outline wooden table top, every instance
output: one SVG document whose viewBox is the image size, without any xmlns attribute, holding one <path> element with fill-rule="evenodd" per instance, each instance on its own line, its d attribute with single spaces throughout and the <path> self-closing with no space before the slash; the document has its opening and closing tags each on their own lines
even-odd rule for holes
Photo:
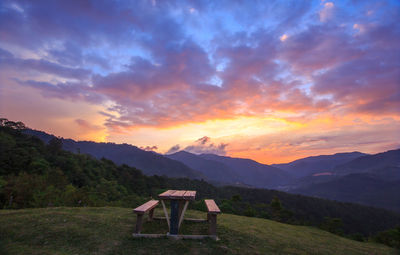
<svg viewBox="0 0 400 255">
<path fill-rule="evenodd" d="M 195 200 L 196 192 L 196 191 L 178 190 L 168 190 L 164 192 L 158 195 L 160 196 L 157 196 L 161 199 L 188 200 Z"/>
</svg>

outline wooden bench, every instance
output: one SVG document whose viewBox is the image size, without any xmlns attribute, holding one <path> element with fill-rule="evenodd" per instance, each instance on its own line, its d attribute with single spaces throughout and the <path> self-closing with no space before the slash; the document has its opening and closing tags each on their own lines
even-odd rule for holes
<svg viewBox="0 0 400 255">
<path fill-rule="evenodd" d="M 135 233 L 139 234 L 141 232 L 143 220 L 143 215 L 147 212 L 149 212 L 149 220 L 151 221 L 153 218 L 154 210 L 157 205 L 158 205 L 159 201 L 157 200 L 150 200 L 144 204 L 134 209 L 133 212 L 137 214 L 137 219 L 136 224 Z"/>
<path fill-rule="evenodd" d="M 204 200 L 208 211 L 207 216 L 207 220 L 208 220 L 210 224 L 209 231 L 209 235 L 211 235 L 216 236 L 217 220 L 217 215 L 221 213 L 221 211 L 217 205 L 216 204 L 214 200 L 210 199 L 205 199 L 207 200 Z"/>
</svg>

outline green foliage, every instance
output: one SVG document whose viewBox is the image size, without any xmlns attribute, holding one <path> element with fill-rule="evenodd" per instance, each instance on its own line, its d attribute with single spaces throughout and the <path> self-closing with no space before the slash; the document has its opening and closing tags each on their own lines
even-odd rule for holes
<svg viewBox="0 0 400 255">
<path fill-rule="evenodd" d="M 400 249 L 400 227 L 399 227 L 392 229 L 381 232 L 378 233 L 373 239 L 377 242 L 385 244 L 391 247 L 396 247 L 394 248 Z"/>
<path fill-rule="evenodd" d="M 28 169 L 29 167 L 29 172 L 33 173 L 34 174 L 43 174 L 48 172 L 50 168 L 50 165 L 48 161 L 42 158 L 36 158 L 38 159 L 33 159 L 33 161 L 29 164 Z"/>
<path fill-rule="evenodd" d="M 221 211 L 225 213 L 233 213 L 234 211 L 232 204 L 232 201 L 228 200 L 224 200 L 226 199 L 222 200 L 222 202 L 219 207 L 220 207 Z"/>
<path fill-rule="evenodd" d="M 242 199 L 240 195 L 238 194 L 234 195 L 233 195 L 231 199 L 233 202 L 238 202 L 242 201 Z"/>
<path fill-rule="evenodd" d="M 49 142 L 47 146 L 48 150 L 53 154 L 57 154 L 61 152 L 62 150 L 62 140 L 59 138 L 52 138 Z"/>
<path fill-rule="evenodd" d="M 19 121 L 20 122 L 17 122 L 11 121 L 5 118 L 0 118 L 0 127 L 4 127 L 18 130 L 22 130 L 26 128 L 25 124 Z"/>
<path fill-rule="evenodd" d="M 364 242 L 365 240 L 362 234 L 358 233 L 353 233 L 355 234 L 348 235 L 347 237 L 353 240 L 361 242 Z"/>
<path fill-rule="evenodd" d="M 343 223 L 341 219 L 339 218 L 335 218 L 325 217 L 325 219 L 322 225 L 321 224 L 321 228 L 335 234 L 342 235 L 343 235 Z"/>
<path fill-rule="evenodd" d="M 278 197 L 275 196 L 271 202 L 270 205 L 271 209 L 275 212 L 278 212 L 282 210 L 282 205 Z"/>
<path fill-rule="evenodd" d="M 249 205 L 248 205 L 246 209 L 243 214 L 246 216 L 250 217 L 254 217 L 256 214 L 256 212 L 254 208 Z"/>
</svg>

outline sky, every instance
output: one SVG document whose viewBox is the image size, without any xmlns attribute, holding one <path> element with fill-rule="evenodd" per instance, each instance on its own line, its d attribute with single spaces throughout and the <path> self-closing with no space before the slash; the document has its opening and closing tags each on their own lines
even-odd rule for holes
<svg viewBox="0 0 400 255">
<path fill-rule="evenodd" d="M 303 1 L 299 0 L 287 1 L 169 1 L 165 0 L 109 1 L 40 1 L 17 1 L 1 0 L 0 5 L 0 116 L 15 121 L 22 121 L 29 127 L 67 138 L 103 142 L 126 143 L 165 154 L 185 150 L 195 153 L 209 153 L 252 159 L 265 164 L 288 162 L 305 156 L 355 151 L 374 153 L 400 148 L 400 1 Z"/>
</svg>

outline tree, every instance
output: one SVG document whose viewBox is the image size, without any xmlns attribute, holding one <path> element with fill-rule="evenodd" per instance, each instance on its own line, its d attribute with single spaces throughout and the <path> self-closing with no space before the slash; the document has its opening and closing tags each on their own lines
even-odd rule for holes
<svg viewBox="0 0 400 255">
<path fill-rule="evenodd" d="M 271 209 L 275 212 L 278 212 L 282 210 L 282 206 L 281 202 L 278 197 L 275 196 L 272 200 L 270 204 Z"/>
<path fill-rule="evenodd" d="M 400 249 L 400 227 L 396 227 L 398 228 L 391 229 L 381 232 L 378 233 L 373 239 L 377 242 L 383 243 L 389 246 L 394 247 Z"/>
<path fill-rule="evenodd" d="M 242 199 L 240 195 L 238 194 L 234 195 L 233 195 L 231 199 L 233 202 L 240 202 Z"/>
<path fill-rule="evenodd" d="M 53 137 L 49 142 L 47 146 L 48 150 L 53 154 L 58 154 L 62 149 L 62 140 L 59 138 Z"/>
<path fill-rule="evenodd" d="M 321 228 L 335 234 L 342 235 L 343 235 L 343 223 L 341 219 L 339 218 L 335 218 L 325 217 L 325 219 L 322 225 L 321 224 Z"/>
<path fill-rule="evenodd" d="M 13 129 L 20 130 L 26 129 L 26 127 L 24 123 L 20 121 L 17 122 L 11 121 L 5 118 L 0 118 L 0 126 L 8 127 Z"/>
</svg>

